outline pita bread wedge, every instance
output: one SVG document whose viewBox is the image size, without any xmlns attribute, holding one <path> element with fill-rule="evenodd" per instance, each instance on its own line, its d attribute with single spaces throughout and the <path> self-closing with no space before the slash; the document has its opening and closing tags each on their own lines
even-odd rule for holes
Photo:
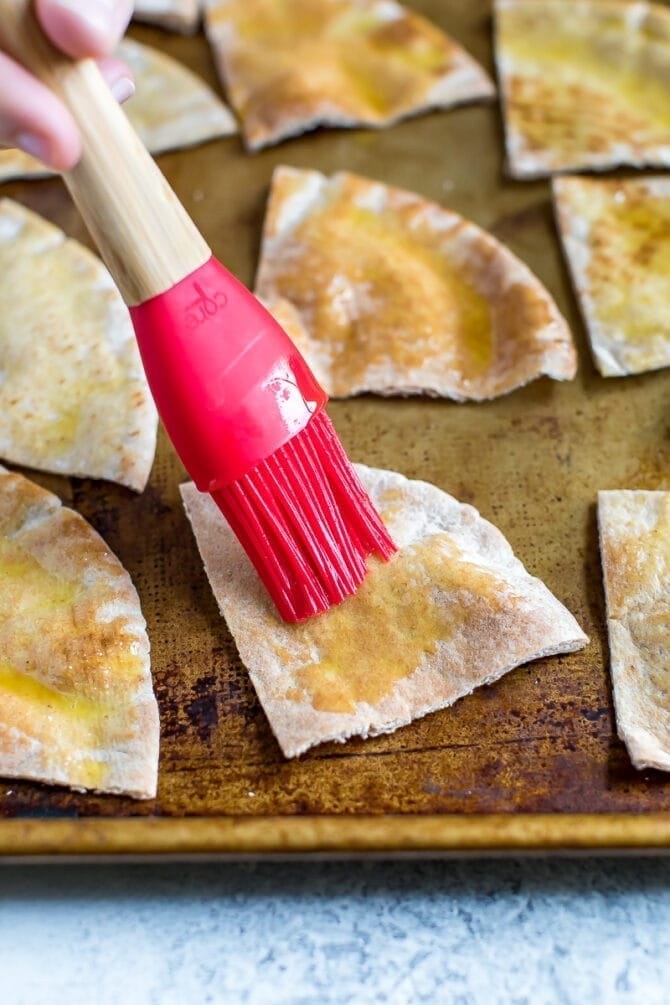
<svg viewBox="0 0 670 1005">
<path fill-rule="evenodd" d="M 193 34 L 197 29 L 200 20 L 201 6 L 200 0 L 135 0 L 133 17 L 137 20 L 155 24 L 166 29 L 186 34 Z"/>
<path fill-rule="evenodd" d="M 136 85 L 136 93 L 124 106 L 129 119 L 151 153 L 157 154 L 170 150 L 189 147 L 237 132 L 237 126 L 231 112 L 209 86 L 185 66 L 158 50 L 126 38 L 117 50 L 117 56 L 129 64 L 133 72 Z M 15 178 L 44 177 L 53 174 L 36 160 L 19 150 L 0 150 L 0 182 Z"/>
<path fill-rule="evenodd" d="M 149 150 L 154 154 L 173 149 L 188 147 L 237 132 L 237 125 L 231 113 L 218 96 L 203 80 L 182 64 L 156 49 L 125 39 L 120 45 L 119 56 L 129 64 L 135 77 L 137 91 L 126 105 L 129 117 Z"/>
<path fill-rule="evenodd" d="M 63 474 L 109 479 L 142 491 L 150 473 L 156 446 L 157 414 L 146 381 L 127 308 L 104 265 L 93 254 L 46 221 L 13 201 L 2 199 L 0 207 L 0 457 L 17 464 Z"/>
<path fill-rule="evenodd" d="M 601 170 L 621 165 L 670 167 L 670 9 L 659 4 L 620 0 L 496 0 L 496 56 L 503 101 L 509 169 L 514 177 L 525 178 L 584 168 Z"/>
<path fill-rule="evenodd" d="M 9 148 L 0 150 L 0 183 L 16 179 L 36 179 L 50 177 L 55 173 L 43 165 L 40 161 L 18 149 Z"/>
<path fill-rule="evenodd" d="M 625 743 L 634 766 L 639 769 L 652 768 L 670 771 L 670 492 L 616 490 L 598 492 L 598 513 L 600 540 L 607 608 L 611 672 L 618 734 Z"/>
<path fill-rule="evenodd" d="M 249 562 L 210 496 L 199 493 L 191 482 L 180 488 L 214 594 L 284 754 L 290 758 L 323 741 L 386 733 L 445 706 L 529 660 L 582 648 L 588 641 L 574 619 L 543 584 L 525 571 L 501 533 L 472 509 L 425 482 L 411 481 L 396 473 L 356 465 L 360 477 L 390 529 L 400 552 L 388 563 L 374 562 L 358 594 L 324 615 L 296 625 L 281 623 Z"/>
<path fill-rule="evenodd" d="M 24 778 L 86 790 L 124 794 L 149 799 L 156 793 L 159 734 L 158 711 L 152 688 L 148 640 L 137 594 L 126 571 L 101 538 L 79 514 L 62 506 L 58 498 L 21 476 L 0 468 L 0 776 Z"/>
<path fill-rule="evenodd" d="M 554 196 L 559 229 L 573 281 L 588 329 L 596 366 L 603 376 L 619 376 L 651 370 L 670 365 L 670 198 L 670 177 L 658 176 L 624 180 L 609 180 L 569 177 L 554 179 Z"/>
<path fill-rule="evenodd" d="M 382 394 L 431 394 L 462 400 L 480 400 L 504 394 L 544 374 L 559 380 L 574 378 L 577 361 L 570 331 L 550 295 L 528 268 L 492 236 L 456 214 L 413 193 L 347 173 L 339 173 L 329 179 L 317 172 L 281 167 L 275 170 L 266 218 L 256 291 L 291 334 L 329 394 L 339 397 L 370 391 Z"/>
<path fill-rule="evenodd" d="M 241 118 L 245 142 L 252 151 L 322 125 L 383 127 L 425 111 L 492 97 L 495 88 L 483 70 L 461 47 L 429 21 L 392 0 L 209 0 L 205 8 L 205 26 L 231 103 Z"/>
</svg>

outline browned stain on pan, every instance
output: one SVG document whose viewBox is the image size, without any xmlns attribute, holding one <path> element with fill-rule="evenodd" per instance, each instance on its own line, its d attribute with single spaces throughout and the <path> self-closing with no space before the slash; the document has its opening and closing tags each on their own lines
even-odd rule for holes
<svg viewBox="0 0 670 1005">
<path fill-rule="evenodd" d="M 35 851 L 91 851 L 97 845 L 116 852 L 185 850 L 254 851 L 374 848 L 524 847 L 523 834 L 532 834 L 536 847 L 568 847 L 576 825 L 562 827 L 563 814 L 620 814 L 617 820 L 648 818 L 647 844 L 670 846 L 670 827 L 651 814 L 670 813 L 670 776 L 633 770 L 614 729 L 594 504 L 598 488 L 668 488 L 670 373 L 663 371 L 607 382 L 595 374 L 554 231 L 548 185 L 511 183 L 503 178 L 499 114 L 495 106 L 477 106 L 417 118 L 384 132 L 322 131 L 248 157 L 235 137 L 160 158 L 161 165 L 217 254 L 247 283 L 252 282 L 269 179 L 274 165 L 284 163 L 326 171 L 346 169 L 416 190 L 495 230 L 542 278 L 569 319 L 580 353 L 579 377 L 568 385 L 542 380 L 492 403 L 457 405 L 447 401 L 362 399 L 333 403 L 330 412 L 352 458 L 432 482 L 477 507 L 506 534 L 519 557 L 567 604 L 591 638 L 588 648 L 573 655 L 537 661 L 390 736 L 325 745 L 290 763 L 283 760 L 212 597 L 178 495 L 177 484 L 186 477 L 163 434 L 149 488 L 140 496 L 107 483 L 34 475 L 93 522 L 127 566 L 140 593 L 151 639 L 154 679 L 161 713 L 162 741 L 158 799 L 148 803 L 82 794 L 7 779 L 0 787 L 0 817 L 27 824 L 8 833 L 0 820 L 0 851 L 18 850 L 22 839 Z M 489 4 L 424 0 L 414 5 L 450 31 L 490 68 Z M 19 199 L 85 242 L 87 235 L 59 181 L 6 185 L 1 193 Z M 133 34 L 172 53 L 216 83 L 205 41 L 133 28 Z M 594 815 L 578 826 L 580 846 L 614 847 L 616 834 Z M 95 831 L 123 817 L 145 818 L 147 830 Z M 639 822 L 618 828 L 619 846 L 644 844 Z M 407 820 L 407 836 L 394 844 L 398 821 L 365 822 L 397 813 Z M 514 824 L 518 814 L 545 814 L 524 830 Z M 230 822 L 239 816 L 248 821 L 249 833 Z M 52 817 L 73 817 L 54 831 Z M 305 815 L 329 815 L 322 827 Z M 487 824 L 479 814 L 499 814 Z"/>
</svg>

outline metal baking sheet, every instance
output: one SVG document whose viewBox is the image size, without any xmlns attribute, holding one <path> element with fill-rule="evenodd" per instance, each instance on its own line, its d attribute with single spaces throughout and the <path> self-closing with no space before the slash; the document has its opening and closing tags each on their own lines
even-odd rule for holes
<svg viewBox="0 0 670 1005">
<path fill-rule="evenodd" d="M 139 496 L 108 483 L 28 473 L 92 521 L 129 570 L 139 591 L 152 644 L 153 671 L 162 720 L 159 798 L 151 802 L 85 795 L 11 779 L 0 785 L 0 852 L 7 860 L 22 856 L 333 853 L 469 852 L 670 847 L 670 776 L 633 769 L 614 726 L 595 512 L 598 488 L 670 488 L 669 372 L 620 379 L 602 379 L 595 371 L 556 236 L 548 183 L 515 183 L 505 177 L 500 109 L 493 103 L 422 116 L 381 132 L 321 130 L 250 157 L 237 136 L 160 158 L 160 165 L 217 254 L 247 285 L 252 283 L 271 171 L 280 163 L 332 172 L 343 168 L 414 190 L 475 220 L 511 247 L 547 285 L 571 324 L 579 352 L 579 376 L 567 385 L 543 379 L 489 404 L 460 404 L 426 399 L 384 400 L 370 396 L 331 404 L 330 413 L 352 458 L 430 481 L 475 507 L 505 533 L 521 560 L 570 608 L 592 640 L 586 650 L 569 656 L 541 660 L 513 671 L 502 680 L 389 736 L 324 745 L 290 763 L 283 759 L 213 599 L 179 500 L 178 484 L 187 476 L 163 434 L 148 490 Z M 413 6 L 431 16 L 492 70 L 490 5 L 484 0 L 415 0 Z M 90 245 L 90 240 L 59 179 L 2 186 L 0 193 L 17 199 Z M 166 50 L 219 87 L 204 35 L 189 39 L 133 26 L 132 36 Z"/>
</svg>

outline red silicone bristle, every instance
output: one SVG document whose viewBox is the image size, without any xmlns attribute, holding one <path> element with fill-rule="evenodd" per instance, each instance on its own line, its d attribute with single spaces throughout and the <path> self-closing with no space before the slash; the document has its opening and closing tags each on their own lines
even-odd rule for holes
<svg viewBox="0 0 670 1005">
<path fill-rule="evenodd" d="M 211 494 L 244 548 L 285 621 L 295 622 L 325 611 L 356 591 L 365 577 L 367 557 L 375 552 L 387 560 L 397 549 L 354 470 L 327 415 L 322 411 L 287 444 L 239 480 Z"/>
</svg>

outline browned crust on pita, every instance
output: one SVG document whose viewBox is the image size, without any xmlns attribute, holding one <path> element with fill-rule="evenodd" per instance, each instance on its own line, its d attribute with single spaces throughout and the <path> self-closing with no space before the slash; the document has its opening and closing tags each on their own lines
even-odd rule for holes
<svg viewBox="0 0 670 1005">
<path fill-rule="evenodd" d="M 634 766 L 639 769 L 654 768 L 670 772 L 670 492 L 614 490 L 598 492 L 598 514 L 601 552 L 607 607 L 610 662 L 618 734 L 625 743 Z"/>
<path fill-rule="evenodd" d="M 61 506 L 60 499 L 21 476 L 0 468 L 0 578 L 4 602 L 11 606 L 0 620 L 0 776 L 26 778 L 75 788 L 152 798 L 156 791 L 159 734 L 158 711 L 152 688 L 148 640 L 137 594 L 128 575 L 102 539 L 78 513 Z"/>
<path fill-rule="evenodd" d="M 431 22 L 390 0 L 209 0 L 205 10 L 206 31 L 231 102 L 241 118 L 245 142 L 252 151 L 319 126 L 365 126 L 379 128 L 425 111 L 492 97 L 495 88 L 480 66 L 458 45 Z"/>
<path fill-rule="evenodd" d="M 658 4 L 621 0 L 496 0 L 496 57 L 504 113 L 508 166 L 513 177 L 539 177 L 556 172 L 589 169 L 602 170 L 621 165 L 670 167 L 670 93 L 670 10 Z M 637 93 L 630 82 L 637 70 Z"/>
<path fill-rule="evenodd" d="M 425 482 L 409 481 L 397 473 L 356 466 L 360 476 L 401 551 L 388 565 L 375 564 L 359 593 L 325 615 L 297 626 L 281 623 L 248 560 L 210 496 L 198 493 L 192 482 L 180 488 L 212 589 L 285 756 L 294 757 L 319 742 L 388 733 L 424 714 L 448 706 L 477 687 L 495 680 L 517 665 L 538 657 L 581 648 L 588 641 L 572 616 L 540 581 L 528 575 L 500 532 L 472 509 Z M 438 578 L 423 575 L 438 554 Z"/>
<path fill-rule="evenodd" d="M 570 331 L 551 296 L 529 269 L 495 238 L 464 218 L 413 193 L 341 171 L 329 179 L 318 172 L 279 167 L 274 171 L 255 290 L 288 331 L 331 396 L 342 397 L 367 391 L 383 394 L 433 394 L 460 400 L 481 400 L 504 394 L 544 374 L 559 380 L 572 379 L 576 371 L 576 355 Z"/>
</svg>

